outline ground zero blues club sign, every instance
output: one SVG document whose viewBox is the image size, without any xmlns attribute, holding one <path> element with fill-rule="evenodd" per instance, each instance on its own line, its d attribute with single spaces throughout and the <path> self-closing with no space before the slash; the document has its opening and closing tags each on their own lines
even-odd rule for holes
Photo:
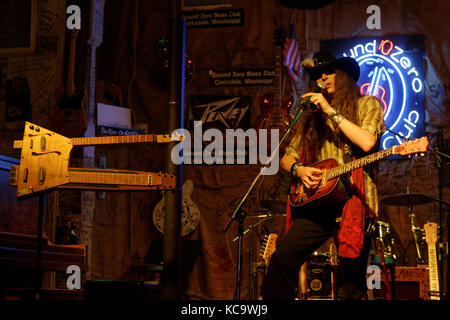
<svg viewBox="0 0 450 320">
<path fill-rule="evenodd" d="M 415 139 L 424 136 L 424 54 L 423 36 L 391 36 L 389 37 L 361 38 L 330 40 L 322 41 L 321 47 L 328 50 L 337 57 L 348 56 L 356 59 L 360 66 L 361 74 L 358 83 L 363 95 L 371 94 L 378 97 L 382 105 L 383 109 L 386 131 L 381 138 L 381 149 L 386 149 L 405 142 L 404 138 Z"/>
</svg>

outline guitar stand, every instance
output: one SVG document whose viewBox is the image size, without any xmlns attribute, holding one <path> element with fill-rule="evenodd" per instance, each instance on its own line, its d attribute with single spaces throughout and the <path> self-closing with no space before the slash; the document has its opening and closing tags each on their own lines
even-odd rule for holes
<svg viewBox="0 0 450 320">
<path fill-rule="evenodd" d="M 37 223 L 37 238 L 36 255 L 35 278 L 33 300 L 40 301 L 41 285 L 41 271 L 42 249 L 42 238 L 43 226 L 44 204 L 44 198 L 45 194 L 40 193 L 38 197 L 39 197 L 39 205 Z"/>
<path fill-rule="evenodd" d="M 417 255 L 417 263 L 415 264 L 421 264 L 425 261 L 422 258 L 420 251 L 418 240 L 417 230 L 422 231 L 424 231 L 415 226 L 415 222 L 414 220 L 415 216 L 413 212 L 412 206 L 410 203 L 408 206 L 409 216 L 410 220 L 411 230 L 413 234 L 414 241 Z"/>
<path fill-rule="evenodd" d="M 441 291 L 428 291 L 427 294 L 429 297 L 438 297 L 442 299 L 443 298 L 445 298 L 446 294 Z"/>
<path fill-rule="evenodd" d="M 249 297 L 250 300 L 255 300 L 258 298 L 257 281 L 257 272 L 254 267 L 253 264 L 254 247 L 253 246 L 253 232 L 254 228 L 268 219 L 274 219 L 270 214 L 268 216 L 254 224 L 250 226 L 244 231 L 241 236 L 240 233 L 235 239 L 234 237 L 233 242 L 241 239 L 246 233 L 250 232 L 249 241 Z M 242 244 L 241 242 L 238 252 L 239 257 L 242 249 Z M 245 217 L 242 218 L 245 219 Z"/>
<path fill-rule="evenodd" d="M 225 233 L 233 221 L 238 221 L 238 235 L 237 240 L 238 238 L 237 257 L 238 261 L 237 263 L 236 282 L 236 286 L 234 296 L 234 300 L 240 300 L 240 293 L 241 273 L 243 260 L 242 257 L 242 241 L 244 233 L 244 219 L 247 214 L 240 206 L 234 215 L 225 229 L 224 231 Z"/>
</svg>

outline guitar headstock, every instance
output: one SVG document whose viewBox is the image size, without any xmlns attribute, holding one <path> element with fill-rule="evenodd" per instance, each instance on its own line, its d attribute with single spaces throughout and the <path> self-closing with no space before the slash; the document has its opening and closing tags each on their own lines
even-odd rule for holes
<svg viewBox="0 0 450 320">
<path fill-rule="evenodd" d="M 403 156 L 412 154 L 423 153 L 428 151 L 429 143 L 428 139 L 426 136 L 419 139 L 411 140 L 393 148 L 393 154 L 398 154 Z"/>
<path fill-rule="evenodd" d="M 437 223 L 431 222 L 429 222 L 424 224 L 425 238 L 428 245 L 434 245 L 437 241 Z"/>
<path fill-rule="evenodd" d="M 267 239 L 265 240 L 266 242 L 264 248 L 260 249 L 262 250 L 262 256 L 267 266 L 271 256 L 275 250 L 276 248 L 276 242 L 278 235 L 274 233 L 269 234 L 271 235 L 266 236 Z"/>
</svg>

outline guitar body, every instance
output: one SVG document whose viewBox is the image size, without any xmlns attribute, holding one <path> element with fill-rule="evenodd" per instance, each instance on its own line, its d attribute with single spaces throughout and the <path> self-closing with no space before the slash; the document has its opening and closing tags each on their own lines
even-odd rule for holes
<svg viewBox="0 0 450 320">
<path fill-rule="evenodd" d="M 299 207 L 310 208 L 308 207 L 325 208 L 335 206 L 337 203 L 344 202 L 348 197 L 343 188 L 338 187 L 338 184 L 341 178 L 337 177 L 336 178 L 327 180 L 325 177 L 317 188 L 313 190 L 306 189 L 300 179 L 296 179 L 292 182 L 289 197 L 289 202 L 292 207 Z M 322 175 L 324 178 L 326 175 L 326 171 L 339 166 L 338 162 L 334 159 L 327 159 L 310 166 L 324 171 Z"/>
<path fill-rule="evenodd" d="M 83 136 L 87 128 L 88 123 L 85 111 L 85 103 L 87 95 L 87 91 L 83 88 L 77 92 L 74 82 L 76 41 L 79 30 L 74 28 L 70 33 L 70 41 L 68 53 L 68 60 L 66 84 L 67 88 L 59 88 L 56 92 L 56 102 L 57 106 L 53 120 L 53 124 L 52 129 L 59 134 L 69 137 L 76 137 Z"/>
<path fill-rule="evenodd" d="M 415 153 L 422 153 L 427 151 L 429 144 L 427 136 L 422 138 L 406 142 L 398 146 L 377 152 L 356 160 L 341 165 L 334 159 L 327 159 L 310 166 L 322 170 L 322 180 L 316 189 L 305 189 L 300 179 L 295 179 L 291 186 L 289 197 L 289 202 L 292 207 L 304 207 L 327 208 L 335 206 L 339 203 L 343 203 L 349 196 L 344 186 L 339 177 L 356 169 L 368 165 L 393 154 L 408 155 Z"/>
<path fill-rule="evenodd" d="M 87 92 L 83 87 L 78 94 L 68 96 L 66 91 L 63 87 L 56 90 L 56 99 L 58 107 L 53 118 L 54 123 L 53 126 L 53 130 L 59 134 L 69 137 L 78 137 L 83 136 L 87 128 L 87 118 L 85 110 L 85 103 L 87 95 Z"/>
<path fill-rule="evenodd" d="M 200 211 L 198 207 L 191 197 L 194 189 L 194 185 L 193 181 L 189 179 L 185 181 L 183 185 L 182 202 L 181 236 L 185 236 L 193 232 L 198 226 L 200 222 Z M 164 233 L 164 224 L 166 212 L 165 203 L 165 193 L 163 197 L 155 207 L 153 213 L 153 221 L 155 226 L 159 232 Z"/>
<path fill-rule="evenodd" d="M 274 104 L 274 96 L 272 93 L 264 96 L 263 99 L 263 104 L 262 102 L 264 113 L 259 116 L 254 125 L 255 129 L 268 129 L 268 148 L 270 148 L 270 141 L 271 143 L 270 134 L 270 129 L 279 129 L 279 139 L 281 139 L 290 126 L 292 119 L 290 114 L 290 110 L 292 103 L 292 99 L 286 100 L 282 100 L 280 105 Z"/>
<path fill-rule="evenodd" d="M 256 129 L 267 129 L 267 145 L 268 151 L 277 146 L 271 146 L 271 135 L 270 129 L 279 129 L 279 138 L 277 144 L 281 139 L 289 128 L 293 117 L 290 114 L 290 109 L 293 102 L 292 98 L 288 100 L 282 100 L 281 97 L 282 96 L 280 82 L 281 84 L 281 71 L 280 67 L 281 63 L 281 47 L 283 43 L 284 35 L 282 28 L 275 30 L 275 64 L 274 89 L 272 93 L 267 94 L 263 97 L 262 106 L 263 112 L 257 119 L 253 126 Z M 280 146 L 280 151 L 284 152 L 285 145 Z M 288 139 L 285 140 L 287 143 Z"/>
</svg>

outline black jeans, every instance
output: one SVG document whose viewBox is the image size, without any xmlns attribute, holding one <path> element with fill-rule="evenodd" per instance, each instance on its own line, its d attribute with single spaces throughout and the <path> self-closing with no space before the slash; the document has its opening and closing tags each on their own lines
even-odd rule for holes
<svg viewBox="0 0 450 320">
<path fill-rule="evenodd" d="M 294 224 L 293 224 L 284 238 L 277 243 L 276 251 L 273 254 L 269 263 L 268 269 L 263 281 L 261 289 L 261 296 L 265 299 L 295 299 L 297 296 L 298 278 L 299 270 L 303 263 L 310 260 L 313 252 L 332 236 L 336 239 L 339 228 L 336 218 L 339 217 L 342 211 L 342 206 L 334 209 L 320 210 L 312 210 L 300 212 L 293 211 Z M 370 246 L 369 237 L 365 234 L 364 245 L 363 249 L 359 257 L 354 259 L 344 258 L 340 259 L 340 273 L 341 299 L 360 299 L 365 292 L 366 286 L 366 267 Z"/>
</svg>

